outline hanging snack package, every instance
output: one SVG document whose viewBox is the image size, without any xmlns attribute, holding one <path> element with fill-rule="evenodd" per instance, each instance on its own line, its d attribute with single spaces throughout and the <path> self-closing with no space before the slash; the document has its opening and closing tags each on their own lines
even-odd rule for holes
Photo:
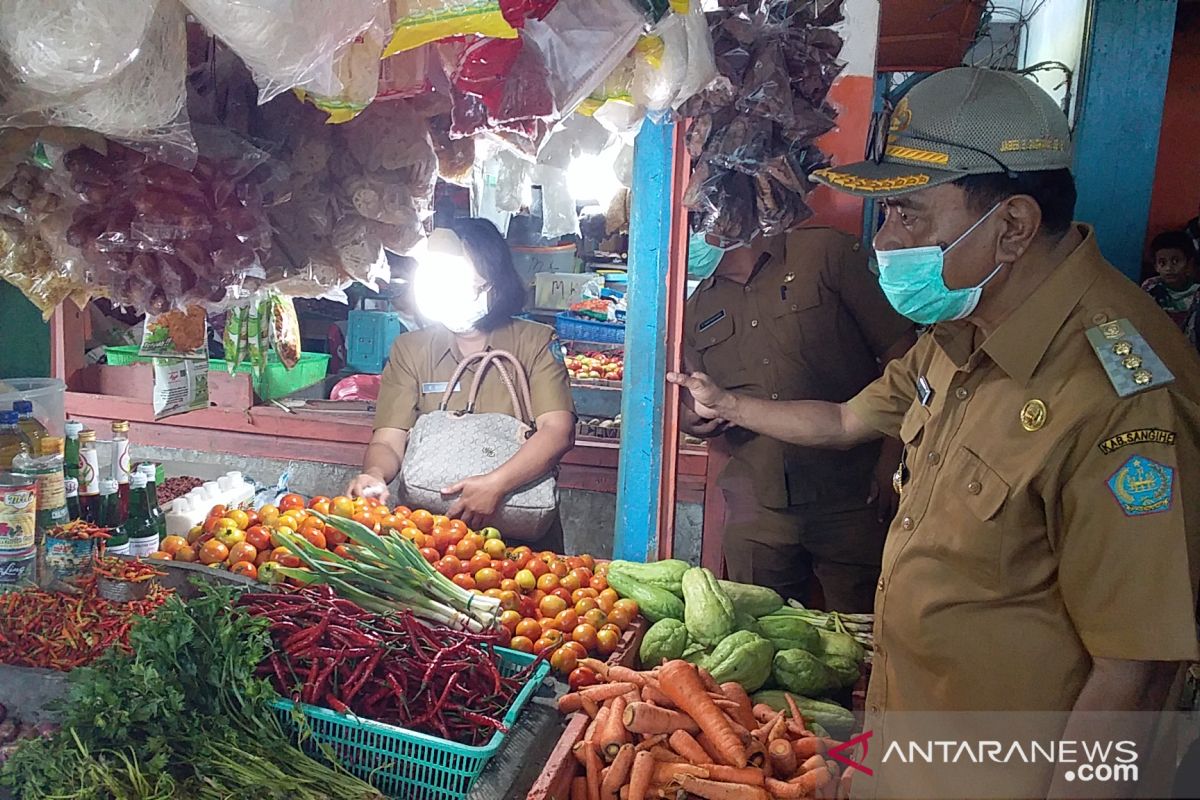
<svg viewBox="0 0 1200 800">
<path fill-rule="evenodd" d="M 147 315 L 143 324 L 143 335 L 139 352 L 141 356 L 176 358 L 207 358 L 207 345 L 208 335 L 207 316 L 204 310 L 197 306 L 190 306 L 185 310 L 172 310 L 155 317 Z"/>
<path fill-rule="evenodd" d="M 386 0 L 194 0 L 185 0 L 186 6 L 209 31 L 233 50 L 249 67 L 259 88 L 259 102 L 263 104 L 285 90 L 296 88 L 324 97 L 337 97 L 344 87 L 337 70 L 337 55 L 375 22 Z"/>
<path fill-rule="evenodd" d="M 565 117 L 600 86 L 625 57 L 642 32 L 646 19 L 628 0 L 560 0 L 542 20 L 531 19 L 526 22 L 523 36 L 536 45 L 543 59 L 559 114 Z"/>
<path fill-rule="evenodd" d="M 298 363 L 301 353 L 301 343 L 298 319 L 292 298 L 272 293 L 270 305 L 270 336 L 273 348 L 286 369 L 290 370 Z"/>
<path fill-rule="evenodd" d="M 386 57 L 446 38 L 471 35 L 504 39 L 517 38 L 517 31 L 506 19 L 499 2 L 495 0 L 392 0 L 393 35 L 383 54 Z"/>
<path fill-rule="evenodd" d="M 186 107 L 187 45 L 184 10 L 177 0 L 160 0 L 148 4 L 155 10 L 130 61 L 110 76 L 93 82 L 76 92 L 64 96 L 39 92 L 19 83 L 7 92 L 0 113 L 0 126 L 24 127 L 45 125 L 80 128 L 98 132 L 146 152 L 156 159 L 190 168 L 195 161 L 196 145 L 190 132 Z M 138 11 L 130 12 L 124 3 L 103 3 L 114 16 L 139 15 Z M 4 22 L 20 26 L 5 9 Z M 73 19 L 71 12 L 64 15 L 68 21 Z"/>
<path fill-rule="evenodd" d="M 156 420 L 175 415 L 209 407 L 208 366 L 207 359 L 154 358 L 153 363 L 153 407 Z"/>
<path fill-rule="evenodd" d="M 247 353 L 246 339 L 247 333 L 248 316 L 247 309 L 243 306 L 235 306 L 227 311 L 225 327 L 222 338 L 227 372 L 232 375 Z"/>
</svg>

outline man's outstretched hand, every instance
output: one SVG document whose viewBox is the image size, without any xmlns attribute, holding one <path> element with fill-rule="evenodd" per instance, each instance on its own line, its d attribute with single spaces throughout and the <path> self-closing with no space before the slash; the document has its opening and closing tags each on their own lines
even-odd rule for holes
<svg viewBox="0 0 1200 800">
<path fill-rule="evenodd" d="M 689 375 L 681 373 L 671 372 L 667 374 L 667 381 L 687 390 L 691 397 L 690 406 L 697 415 L 705 419 L 728 419 L 728 411 L 733 399 L 732 394 L 717 385 L 709 376 L 701 372 L 694 372 Z"/>
</svg>

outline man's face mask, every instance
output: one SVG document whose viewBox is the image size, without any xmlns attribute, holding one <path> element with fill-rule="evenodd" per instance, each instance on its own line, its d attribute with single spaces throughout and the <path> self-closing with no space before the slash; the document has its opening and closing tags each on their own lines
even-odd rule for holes
<svg viewBox="0 0 1200 800">
<path fill-rule="evenodd" d="M 711 276 L 716 270 L 724 253 L 730 250 L 736 249 L 737 245 L 726 247 L 709 244 L 704 233 L 692 233 L 689 239 L 688 256 L 688 276 L 694 279 L 705 279 Z"/>
<path fill-rule="evenodd" d="M 1000 264 L 980 283 L 971 287 L 951 289 L 946 286 L 943 275 L 944 255 L 977 229 L 1002 203 L 997 203 L 944 250 L 939 245 L 875 251 L 880 271 L 880 285 L 888 300 L 898 313 L 918 323 L 926 325 L 944 321 L 959 320 L 971 314 L 977 306 L 984 287 L 1004 265 Z"/>
</svg>

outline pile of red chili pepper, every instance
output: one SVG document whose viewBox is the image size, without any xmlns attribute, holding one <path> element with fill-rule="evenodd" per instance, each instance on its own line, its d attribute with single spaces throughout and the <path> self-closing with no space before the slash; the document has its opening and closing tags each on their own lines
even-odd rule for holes
<svg viewBox="0 0 1200 800">
<path fill-rule="evenodd" d="M 494 649 L 499 637 L 492 633 L 477 634 L 426 625 L 408 612 L 383 617 L 363 610 L 350 601 L 336 597 L 328 586 L 315 586 L 291 594 L 248 593 L 241 596 L 239 606 L 270 621 L 269 630 L 276 649 L 259 668 L 281 694 L 292 699 L 431 734 L 474 747 L 486 743 L 497 730 L 507 730 L 501 720 L 538 663 L 513 676 L 502 675 Z"/>
<path fill-rule="evenodd" d="M 114 580 L 140 583 L 166 574 L 138 558 L 129 561 L 111 556 L 96 558 L 93 569 L 95 574 Z"/>
<path fill-rule="evenodd" d="M 92 524 L 83 520 L 75 520 L 63 525 L 52 528 L 46 532 L 46 538 L 81 541 L 91 539 L 107 540 L 110 536 L 109 529 Z"/>
<path fill-rule="evenodd" d="M 32 588 L 0 595 L 0 663 L 18 666 L 48 668 L 65 671 L 89 664 L 112 646 L 129 653 L 128 636 L 131 625 L 159 607 L 172 592 L 168 589 L 154 585 L 146 598 L 128 603 L 111 602 L 97 595 L 93 578 L 79 581 L 82 594 L 55 593 Z"/>
</svg>

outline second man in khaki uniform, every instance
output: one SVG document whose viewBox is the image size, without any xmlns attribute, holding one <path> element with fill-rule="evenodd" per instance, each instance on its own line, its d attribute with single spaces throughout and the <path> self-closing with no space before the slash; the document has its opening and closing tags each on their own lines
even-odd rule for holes
<svg viewBox="0 0 1200 800">
<path fill-rule="evenodd" d="M 884 297 L 856 239 L 831 229 L 811 228 L 768 239 L 722 254 L 714 275 L 702 283 L 688 302 L 684 327 L 689 367 L 708 373 L 724 387 L 768 400 L 848 400 L 881 374 L 881 364 L 902 355 L 914 343 L 913 325 L 895 312 Z M 746 429 L 701 421 L 685 409 L 683 426 L 692 433 L 720 438 L 714 442 L 731 456 L 719 479 L 726 505 L 724 553 L 730 579 L 772 587 L 785 596 L 810 603 L 814 575 L 819 582 L 827 608 L 851 612 L 871 611 L 885 533 L 895 499 L 890 478 L 898 459 L 898 448 L 874 442 L 844 451 L 817 450 L 789 445 Z"/>
</svg>

